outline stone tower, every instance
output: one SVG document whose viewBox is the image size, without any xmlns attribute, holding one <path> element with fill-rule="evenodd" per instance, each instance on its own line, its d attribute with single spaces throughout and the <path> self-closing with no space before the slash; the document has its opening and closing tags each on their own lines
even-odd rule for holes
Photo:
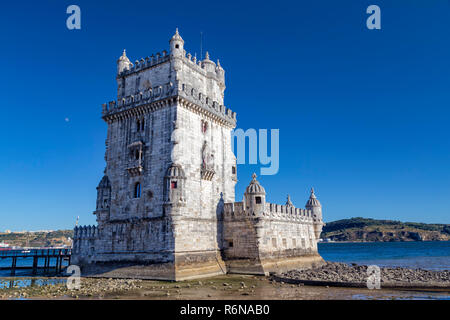
<svg viewBox="0 0 450 320">
<path fill-rule="evenodd" d="M 108 124 L 105 158 L 106 162 L 105 175 L 99 185 L 96 214 L 99 227 L 91 227 L 89 233 L 79 229 L 79 234 L 85 232 L 74 245 L 74 261 L 87 267 L 100 263 L 119 266 L 133 260 L 153 266 L 146 268 L 145 273 L 149 278 L 171 279 L 175 280 L 223 273 L 225 269 L 220 254 L 220 236 L 218 232 L 218 216 L 221 203 L 235 201 L 236 160 L 231 148 L 231 131 L 236 125 L 236 114 L 224 106 L 225 73 L 219 62 L 214 63 L 207 52 L 204 60 L 198 61 L 184 50 L 184 42 L 177 30 L 169 42 L 170 50 L 131 62 L 124 51 L 117 61 L 117 100 L 103 105 L 102 119 Z"/>
<path fill-rule="evenodd" d="M 96 218 L 97 226 L 75 227 L 72 257 L 72 262 L 82 267 L 82 274 L 100 274 L 105 277 L 117 277 L 177 280 L 196 278 L 232 272 L 237 273 L 262 274 L 323 264 L 323 260 L 318 253 L 317 243 L 323 226 L 321 205 L 312 190 L 305 209 L 295 208 L 289 196 L 285 206 L 266 201 L 266 192 L 254 174 L 241 202 L 235 202 L 235 185 L 237 181 L 236 159 L 231 148 L 231 131 L 236 125 L 236 114 L 224 106 L 225 72 L 218 61 L 214 63 L 207 52 L 204 59 L 200 60 L 185 51 L 184 42 L 177 30 L 169 42 L 170 50 L 131 62 L 124 50 L 117 62 L 117 100 L 102 105 L 102 118 L 107 124 L 107 131 L 104 175 L 97 188 Z"/>
</svg>

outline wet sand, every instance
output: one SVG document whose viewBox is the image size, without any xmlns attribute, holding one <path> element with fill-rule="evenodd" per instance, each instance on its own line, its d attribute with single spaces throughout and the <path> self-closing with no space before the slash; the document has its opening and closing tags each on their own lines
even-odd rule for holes
<svg viewBox="0 0 450 320">
<path fill-rule="evenodd" d="M 263 276 L 235 275 L 222 276 L 197 280 L 177 282 L 169 282 L 145 280 L 130 280 L 87 278 L 81 278 L 81 288 L 77 290 L 69 290 L 64 282 L 51 285 L 0 289 L 0 299 L 118 299 L 141 300 L 235 300 L 262 300 L 266 299 L 283 300 L 320 300 L 385 299 L 389 300 L 404 299 L 450 299 L 450 291 L 446 289 L 426 289 L 421 290 L 391 289 L 370 290 L 366 288 L 351 288 L 316 286 L 310 286 L 299 284 L 289 284 L 275 281 Z M 11 280 L 3 278 L 2 282 Z"/>
</svg>

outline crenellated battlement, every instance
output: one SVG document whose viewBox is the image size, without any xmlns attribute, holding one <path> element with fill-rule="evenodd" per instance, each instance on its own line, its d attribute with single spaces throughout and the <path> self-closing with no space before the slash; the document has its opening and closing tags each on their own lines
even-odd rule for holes
<svg viewBox="0 0 450 320">
<path fill-rule="evenodd" d="M 183 61 L 188 65 L 204 76 L 213 76 L 219 82 L 223 84 L 224 82 L 224 70 L 221 66 L 218 59 L 217 64 L 210 60 L 208 53 L 204 60 L 197 60 L 196 56 L 192 56 L 189 52 L 186 56 L 184 52 L 182 57 Z M 211 65 L 210 69 L 207 68 L 208 65 Z"/>
<path fill-rule="evenodd" d="M 141 91 L 134 95 L 129 95 L 120 99 L 111 101 L 107 103 L 102 104 L 102 114 L 104 117 L 109 115 L 115 113 L 127 110 L 135 107 L 153 102 L 175 95 L 175 88 L 172 82 L 170 82 L 163 85 L 153 87 L 148 89 L 149 90 Z"/>
<path fill-rule="evenodd" d="M 203 60 L 197 60 L 197 57 L 189 53 L 187 55 L 185 51 L 181 57 L 183 62 L 190 67 L 194 69 L 198 72 L 204 76 L 212 76 L 219 82 L 223 84 L 224 82 L 224 70 L 221 66 L 219 60 L 215 63 L 209 59 L 209 55 Z M 153 67 L 160 64 L 170 61 L 175 58 L 167 53 L 166 49 L 162 51 L 147 57 L 135 60 L 134 64 L 130 62 L 127 68 L 123 69 L 123 71 L 119 72 L 117 78 L 126 77 L 133 74 Z M 208 69 L 207 65 L 211 65 L 211 68 Z"/>
<path fill-rule="evenodd" d="M 76 226 L 74 229 L 74 239 L 80 240 L 85 239 L 92 239 L 97 237 L 98 233 L 98 229 L 96 226 L 92 226 L 91 225 L 87 226 Z"/>
<path fill-rule="evenodd" d="M 230 220 L 242 218 L 247 217 L 251 217 L 263 219 L 269 219 L 273 220 L 308 223 L 313 223 L 312 210 L 297 208 L 292 206 L 275 204 L 271 203 L 265 203 L 264 210 L 260 213 L 256 213 L 245 209 L 243 202 L 235 202 L 233 203 L 225 203 L 223 213 L 225 219 Z"/>
<path fill-rule="evenodd" d="M 294 221 L 298 221 L 313 222 L 312 211 L 307 209 L 295 208 L 297 207 L 286 205 L 282 205 L 270 203 L 265 204 L 264 216 L 274 218 L 280 218 L 284 220 Z"/>
<path fill-rule="evenodd" d="M 153 87 L 133 95 L 129 95 L 123 98 L 102 104 L 102 116 L 105 118 L 113 114 L 148 104 L 177 95 L 182 97 L 200 107 L 203 111 L 208 112 L 217 117 L 229 123 L 234 126 L 236 122 L 236 112 L 235 112 L 214 100 L 210 97 L 200 92 L 195 88 L 187 84 L 181 84 L 181 88 L 178 88 L 171 82 L 162 85 Z"/>
<path fill-rule="evenodd" d="M 128 76 L 132 74 L 155 66 L 166 62 L 170 60 L 170 55 L 168 55 L 167 51 L 163 50 L 161 53 L 159 52 L 150 56 L 145 57 L 135 61 L 135 63 L 130 63 L 130 67 L 128 69 L 124 69 L 122 72 L 118 73 L 118 77 L 123 77 Z"/>
<path fill-rule="evenodd" d="M 212 113 L 231 122 L 234 126 L 236 123 L 237 117 L 235 112 L 214 100 L 190 85 L 188 84 L 181 84 L 181 87 L 179 91 L 179 95 L 189 100 L 203 108 L 203 109 Z"/>
</svg>

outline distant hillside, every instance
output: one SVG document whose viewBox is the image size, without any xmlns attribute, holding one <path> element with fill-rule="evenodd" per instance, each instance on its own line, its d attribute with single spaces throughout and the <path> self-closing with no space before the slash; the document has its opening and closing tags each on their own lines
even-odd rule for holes
<svg viewBox="0 0 450 320">
<path fill-rule="evenodd" d="M 58 231 L 44 232 L 22 232 L 4 233 L 0 233 L 0 243 L 3 242 L 8 244 L 12 246 L 27 247 L 55 247 L 65 245 L 70 245 L 71 243 L 68 238 L 72 238 L 73 234 L 73 230 L 56 230 Z"/>
<path fill-rule="evenodd" d="M 321 235 L 321 239 L 329 238 L 335 241 L 380 241 L 384 242 L 389 241 L 450 241 L 450 225 L 446 224 L 430 224 L 410 222 L 404 222 L 389 220 L 378 220 L 358 217 L 356 218 L 346 219 L 330 222 L 326 224 Z"/>
</svg>

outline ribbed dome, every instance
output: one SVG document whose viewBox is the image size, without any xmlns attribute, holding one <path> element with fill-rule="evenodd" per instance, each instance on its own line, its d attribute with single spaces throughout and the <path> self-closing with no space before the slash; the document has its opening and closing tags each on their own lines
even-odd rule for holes
<svg viewBox="0 0 450 320">
<path fill-rule="evenodd" d="M 176 40 L 181 41 L 184 45 L 184 41 L 181 37 L 179 33 L 178 28 L 176 28 L 176 32 L 175 33 L 171 39 L 170 41 Z"/>
<path fill-rule="evenodd" d="M 185 173 L 181 166 L 176 164 L 173 164 L 167 169 L 166 174 L 166 178 L 180 178 L 184 179 L 185 177 Z"/>
<path fill-rule="evenodd" d="M 294 206 L 290 198 L 290 195 L 287 195 L 287 197 L 286 206 L 290 206 L 293 207 Z"/>
<path fill-rule="evenodd" d="M 314 189 L 312 187 L 311 189 L 311 193 L 310 197 L 305 206 L 307 208 L 317 207 L 321 207 L 321 205 L 319 201 L 316 197 L 314 193 Z"/>
<path fill-rule="evenodd" d="M 246 194 L 265 194 L 265 190 L 264 187 L 262 187 L 256 179 L 256 175 L 257 174 L 253 173 L 252 178 L 252 180 L 249 185 L 246 189 Z"/>
<path fill-rule="evenodd" d="M 122 62 L 131 63 L 127 56 L 126 55 L 126 50 L 124 49 L 122 54 L 119 58 L 117 62 L 120 63 L 118 62 Z"/>
<path fill-rule="evenodd" d="M 105 174 L 101 180 L 98 186 L 98 188 L 111 188 L 111 185 L 108 177 Z"/>
</svg>

